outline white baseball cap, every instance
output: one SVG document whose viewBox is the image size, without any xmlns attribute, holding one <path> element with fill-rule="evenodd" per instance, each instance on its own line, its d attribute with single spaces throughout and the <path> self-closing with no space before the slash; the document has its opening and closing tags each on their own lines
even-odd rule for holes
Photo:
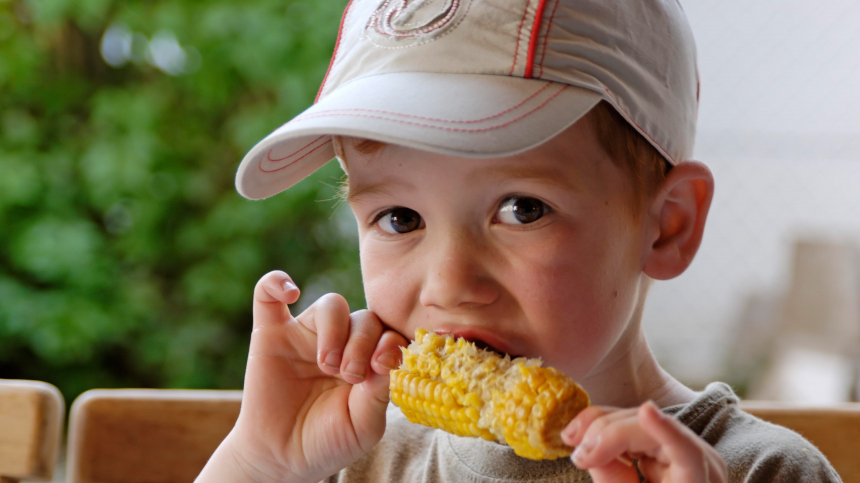
<svg viewBox="0 0 860 483">
<path fill-rule="evenodd" d="M 262 199 L 284 191 L 335 157 L 332 136 L 348 136 L 369 139 L 446 154 L 471 157 L 499 157 L 519 153 L 540 145 L 576 122 L 602 99 L 609 103 L 673 165 L 692 156 L 698 103 L 698 78 L 694 38 L 678 0 L 352 0 L 344 13 L 332 61 L 314 105 L 264 138 L 243 158 L 235 179 L 238 192 L 249 199 Z"/>
</svg>

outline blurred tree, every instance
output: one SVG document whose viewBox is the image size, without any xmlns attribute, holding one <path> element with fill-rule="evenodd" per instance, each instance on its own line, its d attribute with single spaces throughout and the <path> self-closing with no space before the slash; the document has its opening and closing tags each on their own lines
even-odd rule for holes
<svg viewBox="0 0 860 483">
<path fill-rule="evenodd" d="M 239 159 L 257 141 L 310 104 L 328 65 L 345 0 L 255 0 L 247 1 L 153 0 L 145 2 L 110 0 L 0 0 L 0 377 L 44 379 L 59 386 L 69 401 L 86 389 L 98 387 L 158 387 L 241 388 L 250 330 L 250 301 L 254 283 L 263 273 L 278 267 L 289 271 L 304 290 L 300 307 L 330 289 L 343 293 L 354 307 L 364 306 L 351 217 L 333 201 L 340 171 L 333 163 L 289 191 L 266 201 L 245 201 L 234 191 L 233 178 Z"/>
</svg>

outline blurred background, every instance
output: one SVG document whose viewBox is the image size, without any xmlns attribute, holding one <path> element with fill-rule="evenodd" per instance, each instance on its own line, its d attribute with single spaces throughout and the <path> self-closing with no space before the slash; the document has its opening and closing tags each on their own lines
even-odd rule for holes
<svg viewBox="0 0 860 483">
<path fill-rule="evenodd" d="M 860 91 L 860 2 L 837 0 L 818 6 L 798 0 L 726 1 L 681 0 L 696 38 L 702 86 L 695 157 L 711 166 L 716 180 L 715 196 L 702 246 L 691 268 L 678 279 L 656 284 L 647 302 L 645 322 L 653 348 L 669 371 L 697 389 L 712 380 L 727 380 L 745 397 L 818 402 L 856 400 L 860 318 Z"/>
<path fill-rule="evenodd" d="M 333 289 L 344 294 L 356 310 L 364 305 L 354 236 L 333 199 L 342 172 L 332 164 L 288 193 L 263 202 L 247 202 L 234 191 L 233 179 L 239 160 L 258 140 L 312 103 L 329 62 L 345 0 L 307 1 L 272 0 L 216 1 L 0 0 L 0 377 L 45 380 L 58 386 L 69 403 L 83 390 L 99 387 L 241 388 L 250 333 L 250 300 L 255 281 L 270 269 L 287 267 L 304 290 L 301 304 Z"/>
<path fill-rule="evenodd" d="M 45 380 L 59 387 L 69 403 L 84 390 L 101 387 L 241 388 L 250 331 L 250 295 L 257 278 L 273 268 L 287 268 L 303 289 L 298 310 L 328 290 L 344 293 L 354 310 L 364 306 L 352 217 L 334 198 L 341 171 L 332 163 L 292 190 L 260 203 L 243 200 L 232 187 L 235 170 L 244 153 L 266 134 L 310 105 L 328 65 L 345 0 L 274 0 L 222 1 L 0 0 L 0 378 Z M 816 401 L 856 400 L 860 330 L 860 39 L 860 2 L 835 0 L 824 6 L 798 1 L 682 0 L 697 39 L 702 83 L 696 158 L 709 163 L 716 177 L 716 194 L 703 246 L 691 269 L 677 280 L 656 284 L 644 314 L 650 342 L 667 370 L 698 390 L 711 380 L 726 380 L 746 397 Z"/>
</svg>

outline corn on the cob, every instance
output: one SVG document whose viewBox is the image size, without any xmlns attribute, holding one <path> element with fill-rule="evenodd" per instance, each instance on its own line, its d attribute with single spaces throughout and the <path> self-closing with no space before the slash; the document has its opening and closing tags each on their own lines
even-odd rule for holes
<svg viewBox="0 0 860 483">
<path fill-rule="evenodd" d="M 493 352 L 482 349 L 463 339 L 437 335 L 418 328 L 415 339 L 403 352 L 403 361 L 399 369 L 390 373 L 391 399 L 410 421 L 441 429 L 462 436 L 473 436 L 506 443 L 519 455 L 531 459 L 553 459 L 571 454 L 572 448 L 561 442 L 560 431 L 577 413 L 589 405 L 588 396 L 582 388 L 556 369 L 542 367 L 539 359 L 501 357 Z"/>
</svg>

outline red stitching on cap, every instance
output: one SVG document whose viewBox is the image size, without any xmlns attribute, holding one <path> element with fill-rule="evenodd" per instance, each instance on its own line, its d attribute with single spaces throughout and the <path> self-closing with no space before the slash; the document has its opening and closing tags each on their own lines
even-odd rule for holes
<svg viewBox="0 0 860 483">
<path fill-rule="evenodd" d="M 549 20 L 549 25 L 548 25 L 546 34 L 544 38 L 544 44 L 541 57 L 540 64 L 540 69 L 538 77 L 542 77 L 543 73 L 543 64 L 549 40 L 550 34 L 553 24 L 554 19 L 560 0 L 556 0 L 551 16 Z"/>
<path fill-rule="evenodd" d="M 526 68 L 523 78 L 532 78 L 533 70 L 534 56 L 541 23 L 546 4 L 546 0 L 540 0 L 536 12 L 535 19 L 530 38 L 528 56 L 526 62 Z"/>
<path fill-rule="evenodd" d="M 315 104 L 319 100 L 328 77 L 335 62 L 335 60 L 338 50 L 343 31 L 344 25 L 353 0 L 350 0 L 345 8 L 340 24 L 337 38 L 332 57 L 328 68 L 314 101 Z"/>
<path fill-rule="evenodd" d="M 353 111 L 372 112 L 384 114 L 389 114 L 418 119 L 431 121 L 455 123 L 465 124 L 483 122 L 503 115 L 520 107 L 532 99 L 552 85 L 552 83 L 548 83 L 516 105 L 498 113 L 483 118 L 471 120 L 457 120 L 427 117 L 390 111 L 360 108 L 348 108 L 323 110 L 315 111 L 307 116 L 315 116 L 322 113 L 333 112 L 346 112 Z M 306 118 L 301 116 L 293 121 Z"/>
<path fill-rule="evenodd" d="M 644 135 L 663 151 L 663 154 L 675 165 L 679 164 L 671 155 L 666 148 L 665 148 L 658 142 L 643 128 L 633 120 L 631 116 L 618 101 L 618 100 L 608 88 L 604 88 L 607 93 L 615 102 L 616 107 L 620 109 L 627 121 L 639 128 L 640 132 Z"/>
<path fill-rule="evenodd" d="M 393 118 L 381 116 L 375 116 L 363 114 L 354 114 L 348 113 L 343 115 L 386 120 L 403 124 L 412 125 L 437 129 L 453 132 L 482 132 L 496 129 L 507 126 L 524 118 L 530 115 L 544 107 L 562 92 L 568 88 L 567 84 L 563 88 L 532 110 L 525 113 L 518 117 L 501 124 L 484 128 L 477 128 L 469 129 L 445 127 L 409 121 L 405 121 Z M 330 116 L 331 114 L 308 115 L 301 120 Z"/>
<path fill-rule="evenodd" d="M 522 34 L 522 29 L 528 11 L 528 7 L 529 1 L 526 1 L 526 5 L 522 19 L 520 25 L 518 29 L 518 33 L 517 40 L 515 48 L 515 54 L 513 60 L 512 66 L 509 75 L 513 75 L 514 69 L 515 69 L 518 52 L 519 45 Z"/>
<path fill-rule="evenodd" d="M 316 142 L 325 137 L 325 135 L 321 135 L 304 146 L 289 154 L 281 158 L 275 159 L 271 159 L 271 148 L 267 154 L 267 160 L 273 162 L 279 162 L 291 157 L 302 151 Z"/>
<path fill-rule="evenodd" d="M 326 142 L 316 147 L 302 156 L 296 159 L 285 165 L 275 169 L 269 170 L 263 169 L 262 162 L 258 162 L 258 168 L 261 172 L 266 173 L 271 173 L 279 171 L 284 169 L 292 165 L 308 156 L 319 149 L 331 143 L 331 139 L 328 139 Z M 324 136 L 321 136 L 307 145 L 297 151 L 292 154 L 294 154 L 304 149 L 312 144 Z M 269 161 L 279 161 L 277 160 L 272 160 L 270 156 L 271 152 L 270 148 L 266 156 Z M 292 155 L 282 158 L 280 160 L 286 159 Z"/>
</svg>

